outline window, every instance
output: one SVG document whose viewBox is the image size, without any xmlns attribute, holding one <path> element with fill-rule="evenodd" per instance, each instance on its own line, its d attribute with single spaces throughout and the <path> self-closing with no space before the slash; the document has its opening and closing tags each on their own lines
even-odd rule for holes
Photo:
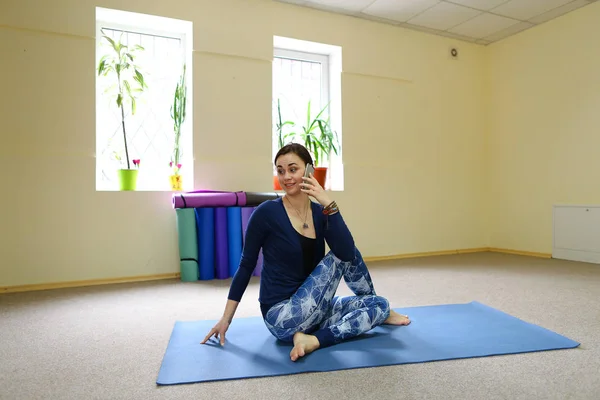
<svg viewBox="0 0 600 400">
<path fill-rule="evenodd" d="M 302 121 L 306 118 L 307 104 L 311 101 L 311 109 L 317 113 L 329 102 L 328 67 L 328 57 L 323 55 L 280 49 L 275 49 L 273 65 L 274 95 L 275 100 L 281 100 L 282 120 Z"/>
<path fill-rule="evenodd" d="M 135 168 L 131 160 L 140 159 L 137 190 L 171 190 L 170 177 L 174 171 L 170 166 L 175 144 L 174 122 L 171 116 L 171 109 L 177 84 L 180 80 L 185 64 L 187 93 L 186 104 L 186 117 L 181 129 L 179 145 L 181 170 L 184 191 L 193 186 L 191 66 L 191 22 L 120 11 L 97 8 L 96 31 L 96 68 L 104 54 L 116 53 L 104 35 L 127 46 L 130 50 L 137 44 L 144 49 L 135 52 L 134 62 L 142 74 L 148 89 L 136 94 L 136 109 L 134 114 L 128 102 L 124 108 L 125 126 L 130 168 Z M 121 110 L 117 106 L 111 87 L 118 86 L 116 75 L 98 76 L 96 70 L 96 190 L 119 190 L 117 169 L 127 168 Z"/>
<path fill-rule="evenodd" d="M 308 106 L 310 102 L 310 119 L 314 119 L 324 108 L 324 113 L 319 117 L 325 120 L 329 118 L 331 129 L 336 133 L 340 147 L 337 155 L 332 152 L 329 157 L 324 157 L 317 166 L 329 168 L 325 189 L 338 190 L 343 190 L 343 168 L 341 150 L 341 52 L 340 47 L 279 37 L 275 37 L 274 44 L 273 75 L 273 145 L 272 160 L 280 147 L 280 139 L 277 127 L 280 113 L 282 122 L 288 121 L 293 122 L 294 126 L 287 125 L 282 129 L 282 134 L 299 133 L 308 121 Z M 302 138 L 296 135 L 284 140 L 284 144 L 292 141 L 304 144 Z"/>
</svg>

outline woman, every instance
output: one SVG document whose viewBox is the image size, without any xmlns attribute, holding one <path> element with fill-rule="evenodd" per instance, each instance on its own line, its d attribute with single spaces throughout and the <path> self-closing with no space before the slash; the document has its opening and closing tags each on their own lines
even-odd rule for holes
<svg viewBox="0 0 600 400">
<path fill-rule="evenodd" d="M 223 317 L 212 329 L 201 343 L 214 336 L 224 345 L 226 333 L 252 274 L 261 248 L 263 252 L 263 264 L 259 298 L 261 310 L 267 329 L 278 339 L 295 344 L 289 356 L 293 362 L 317 349 L 329 346 L 359 335 L 381 324 L 406 325 L 410 323 L 409 318 L 393 311 L 385 298 L 376 295 L 369 273 L 337 206 L 311 174 L 308 178 L 304 178 L 305 166 L 313 162 L 308 150 L 300 144 L 292 143 L 281 148 L 275 158 L 279 182 L 285 193 L 284 197 L 262 203 L 253 213 L 248 223 L 244 248 L 239 267 L 232 281 Z M 355 296 L 334 297 L 342 276 Z M 325 240 L 332 250 L 325 256 Z M 311 201 L 309 196 L 313 197 L 318 203 Z"/>
</svg>

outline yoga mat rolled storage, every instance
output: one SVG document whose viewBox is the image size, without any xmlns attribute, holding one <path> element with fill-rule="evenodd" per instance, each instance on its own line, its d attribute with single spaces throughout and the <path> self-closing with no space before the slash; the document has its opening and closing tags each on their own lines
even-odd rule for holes
<svg viewBox="0 0 600 400">
<path fill-rule="evenodd" d="M 252 214 L 256 209 L 256 207 L 242 207 L 242 248 L 246 237 L 246 231 L 248 228 L 248 222 Z M 262 269 L 263 259 L 262 248 L 258 254 L 258 258 L 256 261 L 256 266 L 252 275 L 256 276 L 260 276 Z"/>
<path fill-rule="evenodd" d="M 217 279 L 225 279 L 229 277 L 228 249 L 227 224 L 227 211 L 225 207 L 219 207 L 215 209 L 215 234 L 216 276 Z"/>
<path fill-rule="evenodd" d="M 199 253 L 199 280 L 212 280 L 215 276 L 215 266 L 214 229 L 214 208 L 197 208 L 195 209 L 198 236 L 196 245 Z"/>
<path fill-rule="evenodd" d="M 253 207 L 242 207 L 241 210 L 241 221 L 243 237 L 243 245 L 245 242 L 245 237 L 248 224 L 250 218 L 255 208 Z"/>
<path fill-rule="evenodd" d="M 249 219 L 251 215 L 262 202 L 278 198 L 280 194 L 268 192 L 229 192 L 201 190 L 199 191 L 172 194 L 172 203 L 177 215 L 177 229 L 179 238 L 181 281 L 188 281 L 222 279 L 226 279 L 234 276 L 238 268 L 243 248 L 243 243 Z M 264 256 L 260 250 L 253 276 L 260 276 Z"/>
<path fill-rule="evenodd" d="M 242 240 L 243 234 L 242 230 L 241 209 L 240 207 L 227 207 L 227 233 L 228 255 L 228 275 L 233 278 L 238 268 L 242 252 Z"/>
<path fill-rule="evenodd" d="M 244 205 L 249 206 L 257 206 L 266 201 L 273 200 L 281 196 L 275 192 L 246 192 L 246 200 Z"/>
<path fill-rule="evenodd" d="M 173 194 L 172 199 L 174 209 L 181 208 L 217 207 L 242 206 L 246 204 L 246 194 L 243 192 L 189 192 L 187 193 L 183 193 Z"/>
<path fill-rule="evenodd" d="M 242 237 L 243 241 L 242 242 L 242 247 L 245 242 L 246 233 L 248 224 L 250 217 L 257 207 L 242 207 L 241 210 Z M 253 272 L 253 276 L 260 276 L 262 271 L 263 259 L 262 249 L 260 249 L 256 267 Z"/>
<path fill-rule="evenodd" d="M 194 209 L 176 209 L 176 221 L 178 236 L 178 241 L 180 257 L 180 272 L 182 281 L 193 281 L 198 280 L 198 249 L 197 240 L 196 221 Z"/>
<path fill-rule="evenodd" d="M 266 201 L 276 199 L 281 196 L 275 192 L 245 192 L 241 191 L 235 192 L 207 191 L 196 191 L 194 192 L 177 193 L 172 195 L 172 204 L 174 209 L 181 208 L 216 207 L 232 207 L 257 206 Z"/>
<path fill-rule="evenodd" d="M 352 340 L 318 350 L 295 362 L 290 361 L 289 355 L 292 346 L 280 342 L 270 335 L 261 317 L 245 318 L 236 318 L 227 333 L 226 344 L 222 346 L 212 339 L 204 345 L 200 343 L 217 321 L 176 321 L 157 378 L 157 385 L 167 385 L 294 374 L 308 372 L 317 372 L 489 356 L 575 348 L 579 343 L 542 327 L 528 323 L 498 310 L 475 301 L 467 304 L 454 304 L 401 308 L 394 308 L 400 313 L 409 315 L 412 322 L 407 326 L 380 326 Z"/>
</svg>

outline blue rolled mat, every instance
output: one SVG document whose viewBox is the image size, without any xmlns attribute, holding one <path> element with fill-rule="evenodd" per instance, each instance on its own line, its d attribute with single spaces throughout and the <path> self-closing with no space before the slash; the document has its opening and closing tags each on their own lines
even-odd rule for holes
<svg viewBox="0 0 600 400">
<path fill-rule="evenodd" d="M 199 280 L 212 280 L 215 276 L 215 243 L 214 212 L 213 208 L 203 208 L 195 208 L 198 233 L 198 236 L 196 246 L 199 250 Z"/>
<path fill-rule="evenodd" d="M 271 376 L 404 364 L 573 348 L 578 347 L 579 343 L 539 326 L 528 323 L 476 301 L 465 304 L 455 304 L 401 308 L 394 310 L 410 316 L 412 323 L 407 326 L 379 326 L 358 337 L 333 346 L 318 350 L 292 363 L 289 357 L 292 346 L 278 341 L 271 335 L 260 317 L 234 319 L 226 335 L 226 344 L 222 347 L 214 338 L 204 345 L 200 343 L 217 321 L 176 321 L 157 379 L 157 385 L 167 385 Z"/>
<path fill-rule="evenodd" d="M 180 266 L 181 280 L 186 281 L 197 280 L 197 272 L 195 275 L 190 273 L 191 268 L 190 264 L 194 266 L 194 268 L 198 269 L 198 257 L 197 234 L 196 221 L 194 211 L 193 209 L 176 209 L 176 225 L 178 236 L 178 243 L 180 259 Z"/>
<path fill-rule="evenodd" d="M 228 246 L 228 267 L 229 265 L 228 273 L 230 277 L 233 277 L 238 269 L 242 251 L 242 216 L 240 207 L 227 207 L 227 224 Z"/>
<path fill-rule="evenodd" d="M 215 223 L 215 249 L 216 261 L 215 265 L 216 271 L 216 279 L 225 279 L 229 278 L 228 250 L 227 221 L 227 212 L 226 207 L 217 207 L 215 210 L 214 225 Z"/>
</svg>

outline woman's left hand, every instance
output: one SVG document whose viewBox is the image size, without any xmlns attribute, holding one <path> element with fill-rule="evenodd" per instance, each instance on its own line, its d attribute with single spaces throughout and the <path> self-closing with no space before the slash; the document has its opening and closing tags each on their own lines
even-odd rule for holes
<svg viewBox="0 0 600 400">
<path fill-rule="evenodd" d="M 310 177 L 303 177 L 304 182 L 301 186 L 301 191 L 315 198 L 321 205 L 325 207 L 329 205 L 331 201 L 329 197 L 323 188 L 319 183 L 314 177 L 311 172 Z"/>
</svg>

